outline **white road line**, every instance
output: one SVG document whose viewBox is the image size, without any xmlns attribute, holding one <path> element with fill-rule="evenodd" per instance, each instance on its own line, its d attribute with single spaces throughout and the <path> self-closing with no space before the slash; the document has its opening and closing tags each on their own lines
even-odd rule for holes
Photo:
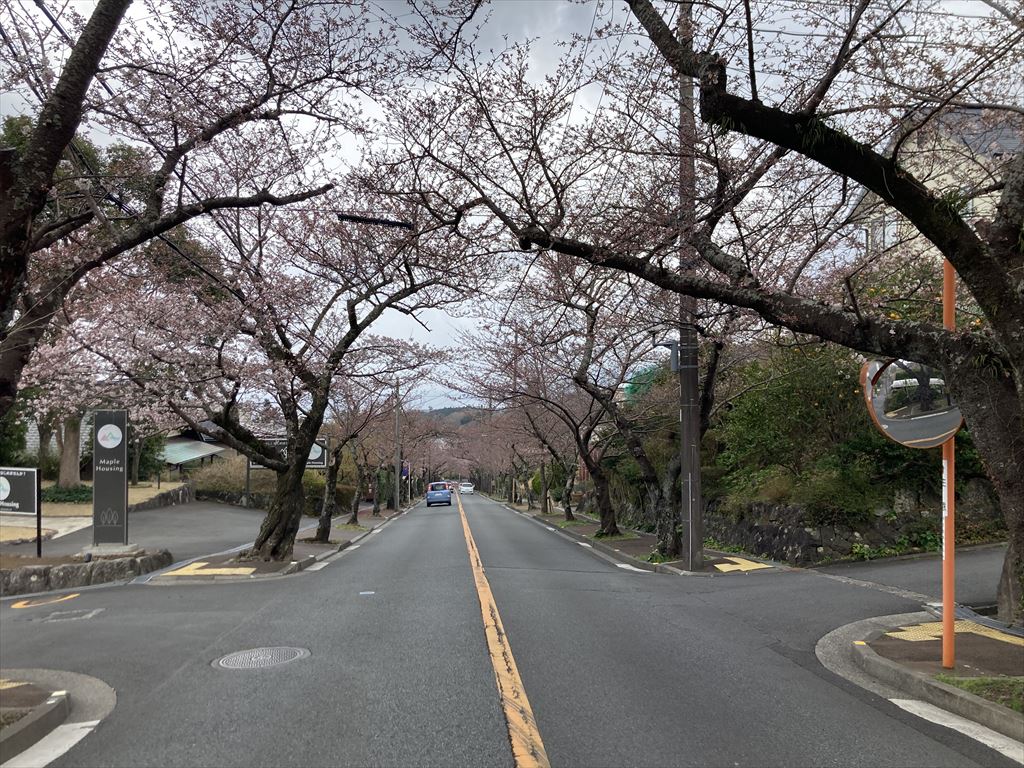
<svg viewBox="0 0 1024 768">
<path fill-rule="evenodd" d="M 589 543 L 583 542 L 576 542 L 581 546 L 589 548 L 593 548 L 593 545 Z"/>
<path fill-rule="evenodd" d="M 99 721 L 84 721 L 75 723 L 67 723 L 59 726 L 34 745 L 2 764 L 1 768 L 42 768 L 63 755 L 88 734 L 98 725 Z"/>
<path fill-rule="evenodd" d="M 889 699 L 892 703 L 913 714 L 929 721 L 957 731 L 986 745 L 1019 764 L 1024 765 L 1024 744 L 979 724 L 922 701 L 909 699 Z"/>
<path fill-rule="evenodd" d="M 306 568 L 307 571 L 317 571 L 322 569 L 326 567 L 331 563 L 325 560 L 316 563 Z"/>
<path fill-rule="evenodd" d="M 546 530 L 554 532 L 556 529 L 552 527 L 548 526 L 544 526 Z"/>
<path fill-rule="evenodd" d="M 648 573 L 648 571 L 631 565 L 626 563 L 616 563 L 617 567 L 626 570 L 642 573 Z"/>
</svg>

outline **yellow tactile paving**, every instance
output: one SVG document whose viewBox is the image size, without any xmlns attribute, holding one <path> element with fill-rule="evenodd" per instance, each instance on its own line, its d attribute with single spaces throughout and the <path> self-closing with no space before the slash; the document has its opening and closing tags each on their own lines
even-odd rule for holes
<svg viewBox="0 0 1024 768">
<path fill-rule="evenodd" d="M 906 627 L 885 634 L 894 638 L 914 642 L 941 639 L 942 635 L 942 622 L 931 622 L 922 624 Z M 956 620 L 954 624 L 954 633 L 972 633 L 1014 645 L 1024 646 L 1024 638 L 1014 636 L 969 620 Z"/>
<path fill-rule="evenodd" d="M 714 567 L 722 572 L 749 571 L 770 568 L 773 566 L 767 564 L 736 557 L 728 557 L 723 558 L 732 562 L 724 563 L 715 564 Z"/>
<path fill-rule="evenodd" d="M 0 678 L 0 690 L 6 690 L 27 685 L 28 683 L 21 681 L 17 681 L 6 679 Z"/>
<path fill-rule="evenodd" d="M 212 576 L 242 576 L 249 575 L 255 572 L 257 568 L 249 567 L 207 568 L 208 562 L 196 561 L 176 570 L 163 573 L 162 576 L 195 576 L 199 577 Z"/>
</svg>

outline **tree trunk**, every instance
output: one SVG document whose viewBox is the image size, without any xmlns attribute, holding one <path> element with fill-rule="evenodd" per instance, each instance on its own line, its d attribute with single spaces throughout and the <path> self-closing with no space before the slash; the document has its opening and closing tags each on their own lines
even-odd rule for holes
<svg viewBox="0 0 1024 768">
<path fill-rule="evenodd" d="M 380 479 L 381 472 L 379 466 L 374 475 L 372 493 L 373 501 L 372 516 L 377 517 L 381 516 L 380 495 Z"/>
<path fill-rule="evenodd" d="M 81 485 L 80 464 L 81 416 L 73 416 L 64 419 L 61 427 L 60 446 L 61 450 L 58 483 L 59 488 L 74 488 Z"/>
<path fill-rule="evenodd" d="M 541 490 L 541 498 L 540 509 L 541 515 L 547 515 L 550 513 L 548 497 L 549 497 L 549 492 L 547 476 L 545 462 L 542 460 L 540 468 Z"/>
<path fill-rule="evenodd" d="M 325 478 L 325 490 L 317 530 L 313 540 L 317 542 L 328 543 L 330 534 L 332 522 L 336 507 L 336 496 L 335 491 L 340 464 L 340 453 L 332 450 Z"/>
<path fill-rule="evenodd" d="M 616 516 L 611 501 L 608 479 L 600 465 L 596 463 L 592 466 L 588 466 L 594 486 L 596 508 L 599 516 L 600 528 L 595 534 L 596 538 L 615 536 L 620 535 L 620 531 L 617 526 Z"/>
<path fill-rule="evenodd" d="M 353 447 L 352 453 L 356 471 L 355 486 L 351 503 L 351 515 L 346 524 L 359 526 L 358 514 L 361 502 L 362 489 L 366 479 L 366 473 L 364 467 L 359 461 L 355 448 Z"/>
<path fill-rule="evenodd" d="M 39 442 L 39 448 L 37 454 L 37 464 L 41 469 L 48 463 L 51 444 L 53 437 L 53 425 L 46 419 L 40 419 L 37 423 Z"/>
<path fill-rule="evenodd" d="M 563 494 L 563 499 L 564 519 L 568 521 L 575 520 L 572 510 L 572 494 L 574 489 L 576 473 L 575 468 L 573 467 L 568 469 Z"/>
<path fill-rule="evenodd" d="M 999 497 L 1008 532 L 1009 544 L 997 590 L 998 615 L 1000 620 L 1009 623 L 1024 624 L 1024 438 L 1024 404 L 1010 377 L 994 375 L 971 359 L 956 367 L 943 373 L 971 430 L 971 436 Z"/>
<path fill-rule="evenodd" d="M 141 461 L 141 455 L 143 447 L 143 439 L 140 437 L 135 440 L 135 450 L 132 458 L 131 477 L 131 484 L 137 486 L 139 483 L 139 477 Z"/>
<path fill-rule="evenodd" d="M 277 480 L 275 493 L 254 545 L 248 554 L 251 558 L 280 561 L 290 558 L 304 507 L 304 490 L 302 482 L 305 466 L 305 459 L 308 454 L 308 446 L 306 452 L 300 453 L 302 460 L 290 466 L 287 471 L 277 473 Z"/>
<path fill-rule="evenodd" d="M 681 489 L 680 485 L 681 469 L 681 460 L 677 451 L 669 461 L 663 482 L 656 496 L 650 499 L 653 506 L 658 544 L 658 552 L 663 558 L 674 559 L 680 557 L 682 550 L 680 519 Z M 678 442 L 677 436 L 673 433 L 673 444 Z"/>
</svg>

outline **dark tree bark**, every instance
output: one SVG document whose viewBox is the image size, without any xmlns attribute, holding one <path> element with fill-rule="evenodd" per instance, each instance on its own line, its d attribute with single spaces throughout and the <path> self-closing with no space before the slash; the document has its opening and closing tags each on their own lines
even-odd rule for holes
<svg viewBox="0 0 1024 768">
<path fill-rule="evenodd" d="M 50 454 L 51 444 L 54 432 L 52 423 L 47 418 L 43 418 L 38 421 L 37 426 L 39 441 L 39 449 L 37 455 L 37 462 L 40 468 L 44 467 L 48 463 Z"/>
<path fill-rule="evenodd" d="M 312 540 L 326 544 L 329 540 L 333 517 L 336 511 L 336 496 L 335 492 L 340 465 L 340 451 L 343 444 L 334 448 L 331 452 L 325 478 L 325 490 L 316 533 Z"/>
<path fill-rule="evenodd" d="M 381 473 L 381 468 L 378 466 L 373 478 L 373 483 L 372 492 L 373 498 L 372 502 L 373 506 L 372 511 L 372 516 L 377 517 L 381 515 L 380 495 Z"/>
<path fill-rule="evenodd" d="M 572 495 L 575 485 L 576 471 L 576 467 L 568 467 L 566 479 L 563 491 L 563 501 L 564 519 L 568 521 L 576 520 L 572 510 Z"/>
<path fill-rule="evenodd" d="M 303 476 L 305 469 L 305 458 L 308 454 L 308 446 L 306 452 L 301 454 L 303 461 L 291 463 L 286 471 L 278 471 L 275 494 L 260 529 L 253 547 L 248 553 L 248 557 L 256 559 L 281 561 L 291 557 L 305 502 L 303 483 Z"/>
<path fill-rule="evenodd" d="M 60 463 L 57 487 L 64 488 L 74 488 L 81 485 L 80 463 L 81 459 L 80 447 L 81 443 L 81 416 L 72 416 L 64 419 L 60 429 L 58 440 L 60 452 Z"/>
<path fill-rule="evenodd" d="M 141 461 L 141 457 L 144 441 L 142 437 L 136 437 L 135 442 L 135 450 L 132 458 L 131 477 L 131 484 L 137 486 L 139 483 L 139 477 Z"/>
<path fill-rule="evenodd" d="M 351 501 L 350 509 L 351 513 L 349 518 L 346 524 L 353 525 L 359 525 L 359 520 L 358 516 L 361 502 L 362 490 L 366 480 L 366 473 L 365 468 L 359 459 L 355 445 L 352 446 L 352 455 L 356 471 L 355 487 Z"/>
</svg>

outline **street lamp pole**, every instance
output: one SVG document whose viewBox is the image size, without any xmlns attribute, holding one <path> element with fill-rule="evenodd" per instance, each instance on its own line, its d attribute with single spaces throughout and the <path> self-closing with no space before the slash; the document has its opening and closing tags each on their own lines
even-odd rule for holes
<svg viewBox="0 0 1024 768">
<path fill-rule="evenodd" d="M 401 453 L 400 430 L 400 390 L 397 380 L 394 386 L 395 402 L 395 416 L 394 429 L 395 451 L 394 462 L 395 470 L 394 491 L 395 507 L 397 513 L 401 508 Z"/>
</svg>

